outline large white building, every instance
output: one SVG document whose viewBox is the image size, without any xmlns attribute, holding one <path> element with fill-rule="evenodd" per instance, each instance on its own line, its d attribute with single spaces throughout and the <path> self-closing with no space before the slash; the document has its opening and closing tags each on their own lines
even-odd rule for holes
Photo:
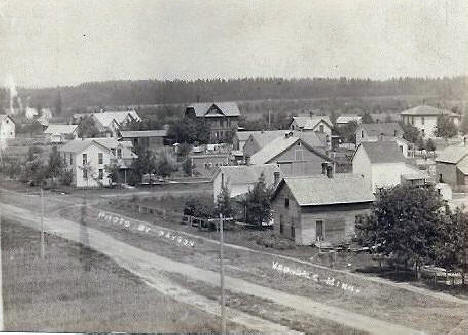
<svg viewBox="0 0 468 335">
<path fill-rule="evenodd" d="M 461 116 L 448 110 L 436 108 L 431 106 L 425 105 L 421 105 L 403 111 L 400 113 L 403 123 L 407 125 L 411 125 L 417 128 L 421 132 L 422 137 L 427 138 L 431 138 L 436 137 L 437 122 L 439 117 L 443 115 L 448 116 L 453 121 L 454 125 L 458 127 L 461 121 Z"/>
<path fill-rule="evenodd" d="M 354 155 L 352 161 L 352 173 L 363 177 L 367 186 L 375 193 L 380 188 L 392 187 L 398 185 L 402 182 L 402 178 L 414 180 L 418 179 L 424 182 L 430 177 L 418 169 L 410 165 L 407 161 L 397 143 L 393 141 L 378 141 L 376 142 L 361 142 Z"/>
<path fill-rule="evenodd" d="M 109 186 L 112 182 L 106 167 L 114 163 L 126 174 L 126 170 L 128 170 L 133 160 L 138 157 L 132 151 L 132 143 L 129 141 L 118 141 L 114 138 L 88 138 L 86 139 L 78 139 L 72 140 L 63 145 L 58 149 L 67 169 L 73 171 L 73 180 L 72 184 L 77 187 L 98 187 Z"/>
</svg>

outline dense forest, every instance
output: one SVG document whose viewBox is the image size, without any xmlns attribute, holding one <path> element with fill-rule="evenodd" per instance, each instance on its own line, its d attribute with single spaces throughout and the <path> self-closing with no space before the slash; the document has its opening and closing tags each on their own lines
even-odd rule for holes
<svg viewBox="0 0 468 335">
<path fill-rule="evenodd" d="M 335 79 L 326 78 L 302 79 L 258 78 L 244 79 L 218 79 L 187 81 L 177 80 L 169 81 L 151 80 L 91 82 L 75 86 L 33 89 L 29 88 L 18 88 L 18 94 L 23 103 L 33 107 L 43 106 L 56 107 L 58 98 L 61 107 L 66 114 L 89 107 L 110 106 L 125 106 L 129 105 L 142 106 L 147 105 L 185 103 L 199 101 L 223 101 L 282 100 L 311 99 L 349 97 L 353 98 L 364 97 L 411 96 L 435 97 L 441 100 L 465 100 L 468 94 L 466 89 L 468 76 L 449 78 L 402 78 L 379 81 L 367 79 L 349 79 L 345 78 Z M 0 89 L 0 108 L 9 106 L 9 94 L 7 89 Z"/>
</svg>

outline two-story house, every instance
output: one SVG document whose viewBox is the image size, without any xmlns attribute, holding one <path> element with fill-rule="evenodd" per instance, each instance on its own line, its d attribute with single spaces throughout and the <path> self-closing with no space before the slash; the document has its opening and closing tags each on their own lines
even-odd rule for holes
<svg viewBox="0 0 468 335">
<path fill-rule="evenodd" d="M 312 131 L 324 134 L 326 141 L 328 147 L 331 148 L 332 142 L 332 136 L 333 124 L 328 116 L 298 116 L 293 118 L 293 120 L 289 129 L 299 131 L 308 132 Z"/>
<path fill-rule="evenodd" d="M 238 123 L 240 115 L 240 111 L 236 103 L 230 102 L 219 102 L 215 103 L 194 103 L 186 107 L 185 113 L 186 117 L 200 118 L 210 127 L 210 142 L 220 142 L 230 136 L 232 131 L 237 131 Z"/>
<path fill-rule="evenodd" d="M 390 141 L 393 141 L 397 143 L 399 147 L 405 158 L 409 157 L 408 156 L 409 142 L 403 138 L 403 130 L 399 123 L 375 123 L 371 124 L 362 124 L 358 125 L 355 133 L 356 139 L 356 147 L 362 142 Z"/>
<path fill-rule="evenodd" d="M 461 121 L 461 116 L 448 110 L 444 109 L 440 109 L 432 106 L 425 105 L 421 105 L 403 111 L 400 113 L 403 123 L 407 125 L 411 125 L 417 128 L 421 132 L 422 137 L 427 138 L 431 138 L 436 137 L 437 123 L 438 125 L 438 118 L 443 115 L 448 116 L 453 122 L 456 127 L 458 127 Z"/>
<path fill-rule="evenodd" d="M 124 181 L 128 170 L 133 160 L 138 157 L 132 151 L 132 146 L 131 142 L 120 142 L 113 138 L 87 138 L 85 139 L 78 139 L 72 140 L 61 146 L 58 150 L 67 169 L 72 171 L 73 175 L 73 180 L 72 184 L 76 187 L 100 187 L 109 186 L 112 181 L 106 168 L 114 164 L 118 166 L 124 176 Z"/>
</svg>

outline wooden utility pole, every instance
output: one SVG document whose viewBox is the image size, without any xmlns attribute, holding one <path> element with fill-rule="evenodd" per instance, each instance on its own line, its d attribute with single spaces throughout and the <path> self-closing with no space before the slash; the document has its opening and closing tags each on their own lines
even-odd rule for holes
<svg viewBox="0 0 468 335">
<path fill-rule="evenodd" d="M 3 285 L 2 281 L 3 273 L 2 256 L 1 237 L 1 224 L 2 214 L 2 210 L 0 207 L 0 331 L 4 332 L 4 315 L 3 310 L 4 312 L 3 295 Z"/>
<path fill-rule="evenodd" d="M 43 189 L 41 186 L 41 258 L 44 258 L 45 254 L 44 228 L 44 198 Z"/>
<path fill-rule="evenodd" d="M 224 220 L 223 215 L 224 214 L 220 213 L 220 269 L 221 291 L 221 305 L 222 327 L 222 334 L 225 335 L 226 333 L 226 320 L 225 303 L 225 299 L 224 276 Z"/>
</svg>

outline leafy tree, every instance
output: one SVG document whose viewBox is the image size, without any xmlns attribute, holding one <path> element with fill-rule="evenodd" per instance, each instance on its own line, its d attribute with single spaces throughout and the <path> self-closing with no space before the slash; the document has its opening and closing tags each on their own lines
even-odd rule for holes
<svg viewBox="0 0 468 335">
<path fill-rule="evenodd" d="M 177 166 L 175 161 L 171 155 L 167 152 L 160 152 L 158 156 L 156 163 L 155 169 L 157 174 L 164 177 L 170 176 L 173 172 L 177 170 Z"/>
<path fill-rule="evenodd" d="M 140 147 L 136 147 L 136 155 L 138 156 L 132 163 L 132 172 L 130 176 L 130 183 L 135 184 L 141 182 L 142 176 L 145 174 L 151 173 L 151 174 L 155 173 L 156 167 L 156 158 L 152 152 Z"/>
<path fill-rule="evenodd" d="M 51 153 L 50 154 L 46 173 L 46 177 L 51 178 L 55 178 L 61 176 L 64 171 L 65 167 L 64 160 L 60 157 L 60 153 L 58 152 L 56 147 L 54 146 Z"/>
<path fill-rule="evenodd" d="M 109 165 L 105 165 L 104 169 L 113 183 L 117 183 L 118 184 L 122 182 L 121 178 L 119 165 L 114 161 Z"/>
<path fill-rule="evenodd" d="M 208 143 L 209 141 L 210 128 L 204 121 L 193 117 L 186 117 L 182 120 L 180 120 L 171 124 L 168 130 L 168 137 L 172 138 L 180 143 L 188 143 L 192 144 L 196 142 L 201 143 Z"/>
<path fill-rule="evenodd" d="M 217 208 L 216 206 L 217 213 L 223 214 L 224 217 L 232 217 L 234 214 L 234 209 L 233 205 L 229 188 L 225 185 L 221 186 L 221 191 L 217 198 Z"/>
<path fill-rule="evenodd" d="M 365 124 L 370 124 L 374 123 L 374 121 L 371 115 L 367 112 L 366 111 L 362 118 L 362 122 Z"/>
<path fill-rule="evenodd" d="M 189 158 L 187 158 L 184 162 L 182 166 L 184 171 L 187 176 L 192 176 L 192 169 L 193 171 L 192 160 Z"/>
<path fill-rule="evenodd" d="M 88 138 L 97 137 L 100 133 L 100 132 L 94 120 L 91 116 L 89 116 L 82 119 L 78 128 L 78 136 L 84 138 Z"/>
<path fill-rule="evenodd" d="M 466 255 L 465 255 L 468 238 L 468 216 L 459 209 L 452 213 L 448 208 L 448 219 L 443 221 L 439 228 L 439 234 L 440 238 L 436 243 L 435 247 L 436 261 L 436 265 L 441 266 L 446 269 L 447 272 L 461 272 L 464 284 L 465 259 Z"/>
<path fill-rule="evenodd" d="M 379 251 L 389 257 L 401 262 L 413 264 L 417 277 L 421 266 L 435 260 L 435 246 L 439 239 L 439 228 L 447 218 L 442 210 L 444 203 L 433 187 L 420 188 L 409 185 L 399 185 L 388 189 L 382 189 L 378 192 L 376 201 L 373 206 L 372 213 L 364 223 L 356 225 L 358 240 L 369 246 L 379 245 Z"/>
<path fill-rule="evenodd" d="M 430 137 L 425 143 L 425 150 L 429 151 L 433 151 L 432 152 L 436 150 L 436 146 L 434 142 Z"/>
<path fill-rule="evenodd" d="M 353 121 L 345 125 L 336 128 L 337 132 L 344 141 L 347 142 L 355 143 L 356 141 L 356 137 L 355 133 L 358 126 L 357 122 Z"/>
<path fill-rule="evenodd" d="M 457 135 L 458 130 L 453 121 L 448 115 L 442 115 L 440 116 L 439 116 L 437 121 L 436 136 L 440 137 L 449 138 L 454 136 Z"/>
<path fill-rule="evenodd" d="M 192 149 L 193 146 L 191 144 L 187 143 L 181 143 L 178 148 L 178 153 L 180 156 L 185 158 L 186 157 L 191 153 Z"/>
<path fill-rule="evenodd" d="M 73 180 L 74 174 L 72 170 L 65 170 L 62 173 L 61 177 L 60 175 L 60 182 L 62 185 L 66 185 L 68 186 L 72 184 Z"/>
<path fill-rule="evenodd" d="M 247 193 L 242 202 L 245 209 L 246 222 L 262 227 L 262 222 L 268 222 L 271 218 L 271 204 L 270 200 L 271 190 L 267 187 L 263 172 L 258 181 L 255 185 L 254 188 Z"/>
<path fill-rule="evenodd" d="M 415 127 L 409 124 L 401 124 L 401 125 L 403 129 L 403 138 L 412 143 L 417 143 L 419 138 L 421 138 L 419 130 Z"/>
</svg>

